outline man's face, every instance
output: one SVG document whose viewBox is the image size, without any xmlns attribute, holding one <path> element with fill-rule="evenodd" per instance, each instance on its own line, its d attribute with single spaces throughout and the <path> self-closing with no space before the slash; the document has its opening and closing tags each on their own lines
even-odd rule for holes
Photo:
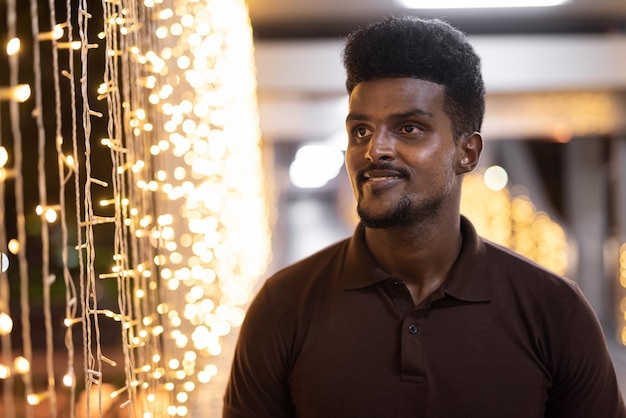
<svg viewBox="0 0 626 418">
<path fill-rule="evenodd" d="M 450 118 L 444 111 L 444 86 L 424 80 L 408 78 L 389 78 L 358 83 L 351 94 L 346 125 L 349 140 L 346 155 L 346 165 L 357 200 L 357 210 L 365 226 L 375 228 L 405 227 L 416 222 L 432 221 L 446 210 L 457 210 L 459 187 L 455 187 L 458 178 L 456 168 L 457 152 Z"/>
</svg>

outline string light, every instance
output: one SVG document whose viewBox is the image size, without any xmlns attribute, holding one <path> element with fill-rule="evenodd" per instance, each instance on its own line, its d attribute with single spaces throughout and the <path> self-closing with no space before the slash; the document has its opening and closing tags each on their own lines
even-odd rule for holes
<svg viewBox="0 0 626 418">
<path fill-rule="evenodd" d="M 20 50 L 21 46 L 21 42 L 19 38 L 11 38 L 7 43 L 6 52 L 8 56 L 16 55 Z"/>
<path fill-rule="evenodd" d="M 11 253 L 13 254 L 17 254 L 20 252 L 21 246 L 18 240 L 14 239 L 11 239 L 8 244 L 8 248 Z"/>
<path fill-rule="evenodd" d="M 54 26 L 52 31 L 48 32 L 42 32 L 38 34 L 38 39 L 41 40 L 57 40 L 61 39 L 64 35 L 64 30 L 65 24 L 58 24 Z"/>
<path fill-rule="evenodd" d="M 31 95 L 31 90 L 30 85 L 26 84 L 19 84 L 14 87 L 6 88 L 0 88 L 0 101 L 5 100 L 14 101 L 19 103 L 23 103 L 29 99 Z"/>
<path fill-rule="evenodd" d="M 0 379 L 4 380 L 11 376 L 11 370 L 9 366 L 2 364 L 0 364 Z"/>
<path fill-rule="evenodd" d="M 32 393 L 27 395 L 27 401 L 29 405 L 34 406 L 38 405 L 44 400 L 48 398 L 49 398 L 50 394 L 49 392 L 44 392 L 40 393 Z"/>
<path fill-rule="evenodd" d="M 24 357 L 23 356 L 19 356 L 15 358 L 14 363 L 14 370 L 19 374 L 25 374 L 30 372 L 31 368 L 30 361 Z"/>
<path fill-rule="evenodd" d="M 9 335 L 11 332 L 13 328 L 13 321 L 11 317 L 6 313 L 4 312 L 0 312 L 0 335 Z"/>
<path fill-rule="evenodd" d="M 36 214 L 43 217 L 48 223 L 53 223 L 57 220 L 58 216 L 57 211 L 60 209 L 58 205 L 51 206 L 47 205 L 45 206 L 41 205 L 37 205 L 36 210 Z"/>
<path fill-rule="evenodd" d="M 5 147 L 1 146 L 0 147 L 0 167 L 4 167 L 8 160 L 8 153 Z"/>
<path fill-rule="evenodd" d="M 132 1 L 111 9 L 105 20 L 108 24 L 100 38 L 107 41 L 107 58 L 114 60 L 126 51 L 133 57 L 129 65 L 138 67 L 110 73 L 98 89 L 99 99 L 110 100 L 125 82 L 124 71 L 141 74 L 133 98 L 147 97 L 147 102 L 131 100 L 124 105 L 129 117 L 126 128 L 110 113 L 114 128 L 102 144 L 116 153 L 114 171 L 120 178 L 127 177 L 140 194 L 155 194 L 157 203 L 154 209 L 131 199 L 120 205 L 125 196 L 102 200 L 101 205 L 112 205 L 125 214 L 123 225 L 129 228 L 140 252 L 135 268 L 117 265 L 108 272 L 99 273 L 99 277 L 129 280 L 122 295 L 121 315 L 129 355 L 150 358 L 154 364 L 129 369 L 125 393 L 132 400 L 155 399 L 156 387 L 166 387 L 165 401 L 170 415 L 184 416 L 190 413 L 190 389 L 201 383 L 208 383 L 212 374 L 206 371 L 206 359 L 222 353 L 221 338 L 242 322 L 243 307 L 250 299 L 254 284 L 265 268 L 269 252 L 269 228 L 265 201 L 256 102 L 251 29 L 243 1 L 228 2 L 207 0 L 189 3 L 181 1 L 144 2 L 147 15 L 155 17 L 161 23 L 145 33 L 137 28 L 133 15 L 125 10 L 136 10 Z M 134 402 L 134 411 L 143 416 L 159 416 L 158 411 L 149 409 L 164 402 Z M 137 147 L 129 140 L 113 133 L 128 131 L 136 141 L 159 139 L 147 147 Z M 160 293 L 167 296 L 167 304 L 154 304 L 158 298 L 158 282 L 163 288 Z M 157 340 L 162 336 L 173 343 L 160 346 Z M 138 384 L 132 384 L 140 374 L 147 377 Z M 118 261 L 131 259 L 121 252 Z M 134 318 L 126 318 L 125 311 L 134 312 Z M 102 218 L 91 216 L 89 225 Z"/>
<path fill-rule="evenodd" d="M 63 376 L 62 381 L 64 386 L 68 388 L 72 388 L 75 384 L 76 382 L 73 368 L 72 368 Z"/>
</svg>

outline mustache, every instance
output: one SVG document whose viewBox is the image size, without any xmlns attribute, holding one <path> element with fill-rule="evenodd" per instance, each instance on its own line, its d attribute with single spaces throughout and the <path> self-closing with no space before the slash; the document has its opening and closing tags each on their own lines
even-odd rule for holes
<svg viewBox="0 0 626 418">
<path fill-rule="evenodd" d="M 387 163 L 381 164 L 370 164 L 357 172 L 358 178 L 361 182 L 365 180 L 365 173 L 372 171 L 381 170 L 397 172 L 404 177 L 408 177 L 409 175 L 408 171 L 404 168 L 395 166 Z"/>
</svg>

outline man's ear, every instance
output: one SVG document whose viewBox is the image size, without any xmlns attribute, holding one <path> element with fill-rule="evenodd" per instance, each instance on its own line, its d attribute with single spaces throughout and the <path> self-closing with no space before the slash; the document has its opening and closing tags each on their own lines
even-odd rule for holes
<svg viewBox="0 0 626 418">
<path fill-rule="evenodd" d="M 483 144 L 482 135 L 478 132 L 472 132 L 474 133 L 464 135 L 460 137 L 457 143 L 457 174 L 461 174 L 473 171 L 478 164 L 480 155 L 482 151 Z"/>
</svg>

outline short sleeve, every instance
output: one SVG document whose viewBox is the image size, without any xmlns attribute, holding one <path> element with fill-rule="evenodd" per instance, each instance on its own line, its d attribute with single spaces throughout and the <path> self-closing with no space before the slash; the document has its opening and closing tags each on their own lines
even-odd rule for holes
<svg viewBox="0 0 626 418">
<path fill-rule="evenodd" d="M 229 381 L 226 390 L 224 400 L 223 418 L 263 417 L 270 418 L 290 417 L 295 416 L 287 382 L 290 340 L 274 312 L 266 283 L 258 293 L 248 310 L 240 331 Z"/>
<path fill-rule="evenodd" d="M 574 300 L 569 314 L 561 327 L 566 330 L 565 338 L 559 339 L 552 354 L 553 371 L 553 383 L 546 407 L 546 418 L 587 418 L 592 417 L 615 418 L 626 418 L 626 412 L 612 362 L 601 326 L 594 312 L 578 287 L 574 285 L 578 298 Z"/>
</svg>

